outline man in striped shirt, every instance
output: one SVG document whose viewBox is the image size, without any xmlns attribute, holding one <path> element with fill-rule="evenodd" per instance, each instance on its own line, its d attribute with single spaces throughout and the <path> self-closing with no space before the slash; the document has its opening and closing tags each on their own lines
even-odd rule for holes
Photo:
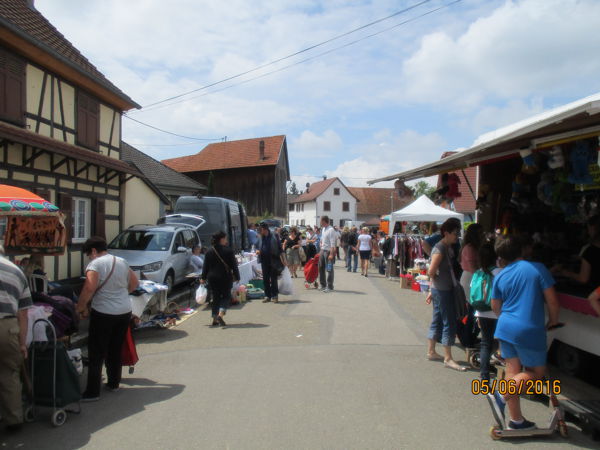
<svg viewBox="0 0 600 450">
<path fill-rule="evenodd" d="M 0 245 L 0 414 L 9 431 L 17 431 L 23 423 L 23 416 L 21 395 L 22 389 L 20 377 L 20 371 L 22 362 L 27 356 L 26 338 L 27 334 L 27 310 L 32 304 L 30 292 L 26 277 L 18 267 L 3 256 L 3 249 Z"/>
</svg>

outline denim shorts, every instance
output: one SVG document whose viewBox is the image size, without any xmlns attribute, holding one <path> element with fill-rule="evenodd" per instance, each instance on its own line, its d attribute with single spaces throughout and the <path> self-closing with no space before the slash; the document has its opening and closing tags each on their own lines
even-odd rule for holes
<svg viewBox="0 0 600 450">
<path fill-rule="evenodd" d="M 524 367 L 532 368 L 546 365 L 547 352 L 546 349 L 542 350 L 536 350 L 526 349 L 522 347 L 517 347 L 512 344 L 499 339 L 501 354 L 504 359 L 511 358 L 518 358 Z"/>
</svg>

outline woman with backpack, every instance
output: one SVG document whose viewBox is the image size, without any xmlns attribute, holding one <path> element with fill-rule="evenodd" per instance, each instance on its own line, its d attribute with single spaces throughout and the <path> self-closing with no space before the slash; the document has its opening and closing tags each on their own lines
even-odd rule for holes
<svg viewBox="0 0 600 450">
<path fill-rule="evenodd" d="M 480 379 L 485 380 L 489 380 L 490 376 L 490 361 L 492 353 L 494 349 L 494 337 L 498 316 L 492 311 L 491 304 L 491 295 L 494 276 L 502 270 L 496 267 L 496 254 L 492 243 L 485 243 L 479 250 L 478 255 L 481 266 L 473 275 L 471 281 L 469 302 L 475 310 L 475 316 L 478 322 L 481 333 L 480 362 Z"/>
</svg>

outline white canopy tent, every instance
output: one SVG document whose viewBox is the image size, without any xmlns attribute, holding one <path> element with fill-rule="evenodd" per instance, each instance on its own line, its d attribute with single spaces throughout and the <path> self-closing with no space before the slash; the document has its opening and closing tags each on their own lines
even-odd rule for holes
<svg viewBox="0 0 600 450">
<path fill-rule="evenodd" d="M 442 222 L 450 218 L 456 218 L 463 222 L 464 220 L 464 214 L 453 211 L 436 205 L 426 196 L 423 195 L 404 208 L 391 214 L 390 232 L 394 232 L 393 231 L 397 222 Z"/>
</svg>

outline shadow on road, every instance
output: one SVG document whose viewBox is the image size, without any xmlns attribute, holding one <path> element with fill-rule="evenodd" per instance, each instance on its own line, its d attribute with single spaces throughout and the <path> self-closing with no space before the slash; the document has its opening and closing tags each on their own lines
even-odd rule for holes
<svg viewBox="0 0 600 450">
<path fill-rule="evenodd" d="M 312 303 L 311 301 L 301 300 L 279 300 L 278 304 L 288 305 L 295 304 Z"/>
<path fill-rule="evenodd" d="M 82 404 L 82 413 L 78 415 L 70 414 L 65 424 L 58 428 L 53 428 L 50 424 L 51 409 L 45 408 L 40 409 L 40 421 L 29 424 L 18 434 L 0 437 L 0 446 L 4 448 L 49 449 L 77 449 L 85 446 L 89 443 L 91 435 L 129 417 L 145 411 L 147 405 L 166 401 L 181 394 L 185 390 L 185 385 L 173 384 L 160 384 L 146 378 L 129 378 L 122 381 L 123 388 L 115 393 L 103 392 L 99 402 Z"/>
<path fill-rule="evenodd" d="M 337 293 L 345 294 L 362 295 L 366 295 L 366 293 L 364 292 L 359 291 L 341 290 L 336 289 L 332 292 Z"/>
<path fill-rule="evenodd" d="M 251 329 L 254 328 L 265 328 L 270 326 L 266 324 L 248 323 L 228 323 L 225 328 Z"/>
<path fill-rule="evenodd" d="M 183 330 L 175 328 L 146 328 L 133 332 L 133 336 L 136 342 L 151 343 L 163 343 L 181 339 L 187 337 L 188 333 Z"/>
</svg>

